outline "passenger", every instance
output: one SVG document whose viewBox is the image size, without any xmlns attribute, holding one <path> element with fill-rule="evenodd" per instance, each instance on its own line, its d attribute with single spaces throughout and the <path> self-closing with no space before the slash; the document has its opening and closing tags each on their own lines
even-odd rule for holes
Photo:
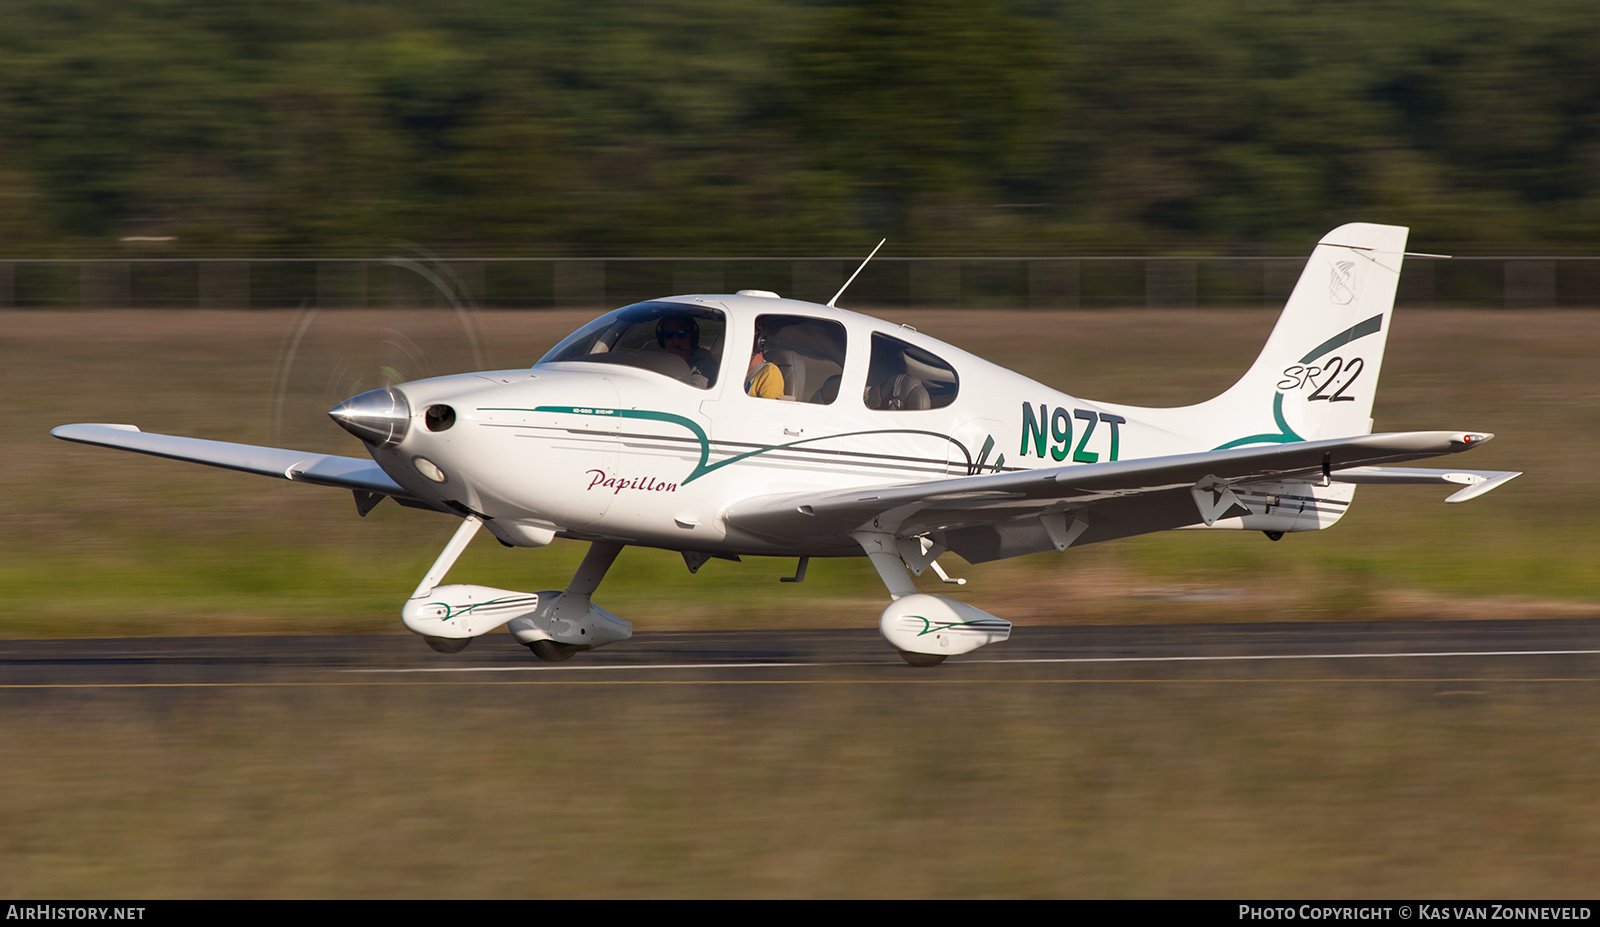
<svg viewBox="0 0 1600 927">
<path fill-rule="evenodd" d="M 758 398 L 773 399 L 782 398 L 784 391 L 784 379 L 779 367 L 765 360 L 766 334 L 758 329 L 747 369 L 745 388 L 748 395 Z"/>
</svg>

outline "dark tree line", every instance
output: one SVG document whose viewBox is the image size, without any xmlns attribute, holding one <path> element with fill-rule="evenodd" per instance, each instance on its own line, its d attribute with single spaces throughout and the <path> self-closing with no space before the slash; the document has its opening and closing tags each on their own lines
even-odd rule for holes
<svg viewBox="0 0 1600 927">
<path fill-rule="evenodd" d="M 903 253 L 1050 253 L 1163 248 L 1243 249 L 1302 244 L 1338 222 L 1362 219 L 1409 224 L 1433 248 L 1594 251 L 1600 232 L 1600 13 L 1591 0 L 1388 2 L 1384 0 L 1145 0 L 916 0 L 600 0 L 592 2 L 282 0 L 274 5 L 225 0 L 0 0 L 0 257 L 126 252 L 129 238 L 175 240 L 154 246 L 186 254 L 374 252 L 402 239 L 442 251 L 736 253 L 856 250 L 886 234 Z"/>
</svg>

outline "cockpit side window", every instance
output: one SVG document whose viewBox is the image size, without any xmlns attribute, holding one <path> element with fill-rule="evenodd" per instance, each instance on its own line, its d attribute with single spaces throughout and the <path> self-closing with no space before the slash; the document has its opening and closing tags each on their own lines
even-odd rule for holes
<svg viewBox="0 0 1600 927">
<path fill-rule="evenodd" d="M 715 385 L 721 363 L 726 323 L 722 312 L 708 307 L 674 302 L 655 301 L 630 305 L 598 318 L 566 338 L 539 360 L 535 366 L 557 362 L 582 362 L 623 365 L 649 370 L 705 390 Z"/>
<path fill-rule="evenodd" d="M 843 325 L 835 321 L 788 315 L 762 315 L 756 319 L 756 333 L 746 373 L 745 392 L 753 396 L 818 404 L 831 404 L 837 397 L 846 351 L 846 332 Z"/>
<path fill-rule="evenodd" d="M 881 333 L 873 333 L 871 340 L 871 359 L 863 398 L 867 408 L 877 410 L 920 410 L 941 408 L 951 404 L 959 391 L 959 379 L 955 370 L 946 362 L 927 351 Z"/>
</svg>

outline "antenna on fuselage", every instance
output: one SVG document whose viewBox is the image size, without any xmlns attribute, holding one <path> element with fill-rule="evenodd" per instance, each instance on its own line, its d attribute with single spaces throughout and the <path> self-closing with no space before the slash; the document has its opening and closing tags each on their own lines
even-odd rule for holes
<svg viewBox="0 0 1600 927">
<path fill-rule="evenodd" d="M 862 270 L 882 246 L 886 242 L 886 238 L 881 240 L 878 244 L 839 290 L 825 305 L 829 307 L 836 307 L 836 302 Z"/>
</svg>

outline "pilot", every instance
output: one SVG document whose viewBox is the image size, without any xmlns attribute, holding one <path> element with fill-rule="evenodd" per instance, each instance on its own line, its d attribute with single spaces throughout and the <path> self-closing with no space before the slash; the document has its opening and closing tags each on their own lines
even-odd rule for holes
<svg viewBox="0 0 1600 927">
<path fill-rule="evenodd" d="M 683 359 L 689 367 L 689 382 L 704 389 L 715 376 L 715 359 L 710 352 L 700 347 L 698 323 L 693 317 L 685 314 L 675 314 L 662 317 L 657 323 L 656 334 L 658 345 L 665 350 Z"/>
<path fill-rule="evenodd" d="M 745 388 L 748 395 L 758 398 L 773 399 L 781 398 L 784 391 L 784 379 L 779 367 L 765 360 L 766 340 L 765 333 L 758 329 L 747 369 Z"/>
</svg>

